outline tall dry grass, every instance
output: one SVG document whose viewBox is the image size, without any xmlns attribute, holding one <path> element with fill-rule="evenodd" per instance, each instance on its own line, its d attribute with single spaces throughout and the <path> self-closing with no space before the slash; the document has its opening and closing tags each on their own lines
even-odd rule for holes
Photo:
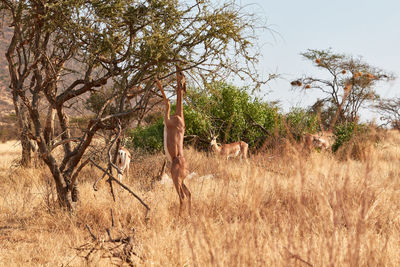
<svg viewBox="0 0 400 267">
<path fill-rule="evenodd" d="M 192 193 L 193 203 L 193 216 L 177 217 L 179 205 L 178 197 L 171 183 L 152 183 L 162 165 L 163 155 L 137 156 L 133 161 L 129 180 L 125 182 L 144 199 L 151 209 L 147 222 L 144 217 L 144 208 L 125 191 L 117 191 L 117 202 L 113 202 L 107 183 L 101 183 L 97 192 L 93 191 L 92 184 L 101 174 L 97 170 L 88 168 L 84 171 L 80 183 L 81 202 L 77 205 L 75 214 L 68 214 L 58 209 L 50 176 L 46 169 L 29 169 L 11 168 L 9 164 L 0 164 L 0 265 L 9 266 L 23 265 L 72 266 L 107 266 L 111 264 L 122 264 L 121 257 L 123 246 L 116 248 L 118 243 L 109 243 L 105 229 L 110 228 L 112 237 L 131 237 L 130 244 L 134 253 L 128 255 L 132 264 L 151 266 L 338 266 L 400 266 L 400 134 L 396 132 L 386 132 L 378 144 L 371 143 L 361 161 L 337 159 L 333 154 L 313 152 L 306 156 L 294 147 L 288 146 L 283 153 L 272 157 L 262 154 L 254 155 L 247 163 L 233 160 L 225 161 L 190 149 L 185 152 L 191 169 L 197 174 L 186 182 Z M 10 162 L 20 154 L 2 153 L 2 161 Z M 98 239 L 94 242 L 86 227 L 90 227 L 91 231 Z M 111 226 L 111 209 L 115 226 Z"/>
</svg>

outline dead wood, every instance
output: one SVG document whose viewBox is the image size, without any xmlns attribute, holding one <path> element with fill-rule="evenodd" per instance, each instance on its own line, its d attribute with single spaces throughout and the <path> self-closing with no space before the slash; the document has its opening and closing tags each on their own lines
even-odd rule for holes
<svg viewBox="0 0 400 267">
<path fill-rule="evenodd" d="M 286 247 L 284 247 L 289 257 L 290 258 L 294 258 L 294 259 L 299 261 L 307 265 L 308 266 L 313 267 L 313 265 L 307 261 L 303 259 L 299 256 L 290 252 Z"/>
<path fill-rule="evenodd" d="M 86 228 L 92 238 L 92 242 L 88 242 L 74 249 L 77 251 L 77 256 L 84 258 L 89 265 L 93 257 L 97 256 L 101 258 L 107 258 L 111 260 L 115 260 L 116 259 L 121 261 L 118 265 L 125 263 L 128 263 L 131 267 L 136 263 L 138 263 L 137 259 L 143 262 L 143 257 L 139 255 L 135 249 L 139 249 L 135 243 L 135 229 L 133 228 L 131 233 L 127 235 L 122 232 L 124 236 L 113 238 L 111 232 L 110 227 L 105 229 L 108 239 L 103 237 L 98 238 L 92 231 L 89 225 L 86 224 Z M 113 216 L 111 210 L 112 227 L 113 229 Z"/>
<path fill-rule="evenodd" d="M 146 203 L 136 194 L 128 187 L 122 183 L 117 179 L 107 170 L 106 170 L 97 164 L 97 163 L 90 159 L 90 160 L 94 166 L 101 170 L 107 175 L 110 177 L 108 178 L 115 182 L 127 191 L 137 199 L 146 209 L 146 215 L 147 217 L 147 213 L 150 209 Z"/>
</svg>

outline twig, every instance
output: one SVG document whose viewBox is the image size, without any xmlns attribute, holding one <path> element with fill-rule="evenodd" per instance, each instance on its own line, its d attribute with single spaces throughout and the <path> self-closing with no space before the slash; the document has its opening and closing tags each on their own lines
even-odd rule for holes
<svg viewBox="0 0 400 267">
<path fill-rule="evenodd" d="M 290 252 L 286 247 L 284 247 L 289 255 L 291 259 L 292 258 L 293 258 L 300 261 L 301 262 L 307 265 L 308 266 L 312 267 L 314 266 L 310 263 L 304 260 L 299 256 Z"/>
<path fill-rule="evenodd" d="M 111 220 L 112 224 L 111 227 L 114 227 L 114 219 L 113 212 L 112 208 L 110 208 Z"/>
<path fill-rule="evenodd" d="M 115 138 L 112 140 L 108 149 L 108 164 L 107 171 L 105 171 L 91 159 L 89 160 L 93 163 L 92 164 L 99 168 L 104 172 L 102 177 L 96 180 L 93 186 L 94 191 L 97 191 L 97 183 L 105 177 L 109 171 L 111 171 L 113 166 L 116 169 L 119 174 L 122 174 L 119 168 L 114 164 L 113 163 L 111 157 L 111 150 L 114 144 L 118 139 L 120 136 L 121 131 L 121 127 L 119 121 L 118 122 L 118 132 Z M 113 198 L 114 203 L 116 200 L 112 184 L 112 180 L 110 178 L 106 181 L 109 183 L 110 187 L 110 191 Z"/>
<path fill-rule="evenodd" d="M 94 234 L 91 230 L 90 226 L 87 224 L 86 223 L 86 228 L 90 234 L 93 239 L 93 241 L 96 241 L 97 239 L 96 235 L 94 235 Z"/>
<path fill-rule="evenodd" d="M 106 175 L 106 173 L 102 173 L 104 174 L 98 179 L 97 179 L 93 185 L 93 187 L 94 191 L 98 191 L 97 184 L 99 181 L 103 179 Z M 91 161 L 92 162 L 93 162 L 92 158 Z"/>
<path fill-rule="evenodd" d="M 56 143 L 51 147 L 50 151 L 52 151 L 57 147 L 61 145 L 64 145 L 66 143 L 73 142 L 77 142 L 81 141 L 81 138 L 67 138 L 69 139 L 65 139 L 60 141 Z"/>
<path fill-rule="evenodd" d="M 114 203 L 116 201 L 115 194 L 113 189 L 112 180 L 110 177 L 108 180 L 107 178 L 107 182 L 109 183 L 110 188 L 110 192 L 113 198 Z"/>
<path fill-rule="evenodd" d="M 111 233 L 109 228 L 107 228 L 106 231 L 110 240 L 112 240 Z"/>
</svg>

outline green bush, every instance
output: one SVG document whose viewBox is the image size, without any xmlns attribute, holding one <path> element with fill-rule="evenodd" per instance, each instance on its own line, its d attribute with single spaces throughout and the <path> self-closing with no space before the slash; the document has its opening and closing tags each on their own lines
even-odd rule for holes
<svg viewBox="0 0 400 267">
<path fill-rule="evenodd" d="M 368 132 L 368 128 L 367 126 L 362 124 L 358 124 L 354 122 L 350 122 L 346 123 L 340 124 L 335 127 L 335 142 L 332 146 L 332 151 L 335 152 L 341 147 L 345 144 L 352 140 L 355 140 L 354 136 L 360 136 L 367 133 Z"/>
<path fill-rule="evenodd" d="M 313 133 L 319 130 L 319 124 L 315 113 L 308 112 L 304 109 L 297 108 L 293 109 L 286 115 L 281 115 L 279 107 L 275 104 L 266 102 L 256 97 L 251 97 L 245 88 L 240 88 L 224 83 L 213 83 L 204 90 L 193 88 L 189 88 L 184 103 L 184 113 L 186 128 L 185 135 L 196 135 L 204 142 L 197 142 L 196 147 L 200 149 L 208 149 L 210 138 L 210 132 L 219 135 L 218 141 L 222 143 L 229 143 L 241 140 L 246 142 L 253 148 L 260 148 L 268 141 L 268 147 L 273 147 L 273 145 L 287 135 L 286 123 L 292 135 L 298 140 L 306 133 Z M 163 147 L 163 119 L 161 116 L 156 122 L 146 127 L 140 127 L 136 129 L 132 129 L 130 133 L 132 147 L 150 152 L 160 151 Z M 173 104 L 171 114 L 173 114 L 175 107 Z"/>
<path fill-rule="evenodd" d="M 248 142 L 250 146 L 256 146 L 267 137 L 264 130 L 273 133 L 280 124 L 280 119 L 279 108 L 275 105 L 264 102 L 257 98 L 252 98 L 247 92 L 245 88 L 240 88 L 224 83 L 215 83 L 208 86 L 207 90 L 189 89 L 187 97 L 188 101 L 185 107 L 186 135 L 197 135 L 203 140 L 210 140 L 210 131 L 219 135 L 220 142 L 227 143 L 234 142 L 240 140 Z M 256 124 L 264 128 L 262 131 Z"/>
<path fill-rule="evenodd" d="M 164 128 L 163 119 L 159 118 L 155 123 L 145 127 L 138 127 L 129 131 L 128 132 L 128 141 L 127 146 L 136 149 L 143 150 L 150 153 L 161 151 L 163 148 L 163 132 Z"/>
<path fill-rule="evenodd" d="M 302 108 L 293 108 L 286 116 L 286 122 L 288 126 L 291 133 L 296 140 L 300 140 L 302 136 L 307 133 L 314 133 L 318 131 L 320 127 L 317 117 L 315 113 L 309 112 Z"/>
</svg>

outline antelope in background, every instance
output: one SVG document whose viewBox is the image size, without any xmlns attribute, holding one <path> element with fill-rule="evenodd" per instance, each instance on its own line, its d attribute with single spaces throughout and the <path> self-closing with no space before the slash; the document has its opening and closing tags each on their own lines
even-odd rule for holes
<svg viewBox="0 0 400 267">
<path fill-rule="evenodd" d="M 175 113 L 174 115 L 170 116 L 170 102 L 166 96 L 160 81 L 156 80 L 157 85 L 162 94 L 166 107 L 164 118 L 164 148 L 166 156 L 171 162 L 171 174 L 173 182 L 179 197 L 180 203 L 179 215 L 181 215 L 184 201 L 186 197 L 189 205 L 189 214 L 191 214 L 191 193 L 184 183 L 184 180 L 189 173 L 183 153 L 183 142 L 185 129 L 185 125 L 183 113 L 183 93 L 186 92 L 186 81 L 182 71 L 177 66 L 176 71 L 177 86 L 176 91 L 177 97 Z"/>
<path fill-rule="evenodd" d="M 126 171 L 126 175 L 128 179 L 129 171 L 129 167 L 131 160 L 131 154 L 128 149 L 122 146 L 121 146 L 119 150 L 118 149 L 117 165 L 118 169 L 119 167 L 118 178 L 122 183 L 122 177 L 125 171 Z"/>
<path fill-rule="evenodd" d="M 243 157 L 246 161 L 248 157 L 248 144 L 242 141 L 232 143 L 228 144 L 222 144 L 222 145 L 217 143 L 217 137 L 219 136 L 213 136 L 212 134 L 212 139 L 210 143 L 213 152 L 224 157 L 226 157 L 227 161 L 230 157 L 236 157 L 240 156 L 240 160 Z"/>
<path fill-rule="evenodd" d="M 332 146 L 334 134 L 330 131 L 321 131 L 315 134 L 306 134 L 304 137 L 304 143 L 307 148 L 310 149 L 314 147 L 317 148 L 324 150 L 328 150 Z"/>
</svg>

